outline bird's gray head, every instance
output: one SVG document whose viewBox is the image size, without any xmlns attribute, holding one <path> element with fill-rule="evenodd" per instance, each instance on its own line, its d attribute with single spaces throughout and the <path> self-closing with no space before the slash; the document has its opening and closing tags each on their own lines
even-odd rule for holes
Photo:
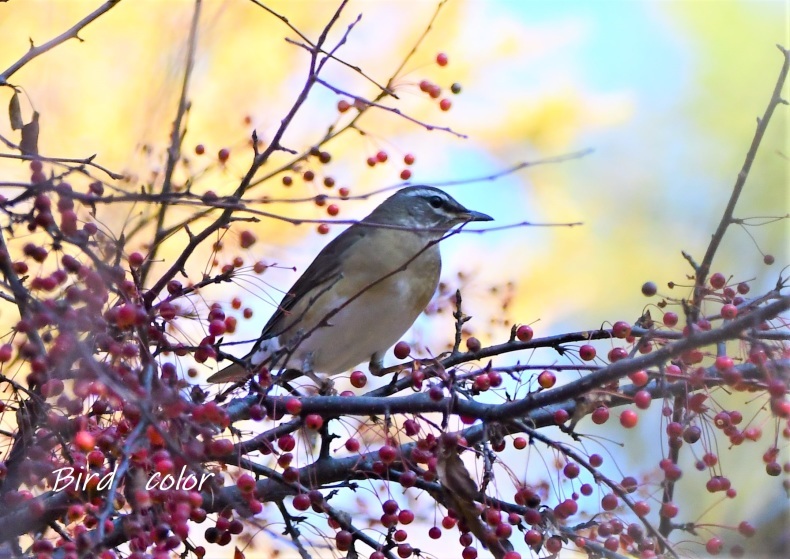
<svg viewBox="0 0 790 559">
<path fill-rule="evenodd" d="M 427 186 L 412 186 L 400 190 L 379 205 L 364 221 L 371 223 L 402 226 L 416 229 L 430 229 L 439 236 L 456 225 L 471 221 L 490 221 L 494 219 L 485 214 L 467 209 L 445 192 L 436 188 Z"/>
</svg>

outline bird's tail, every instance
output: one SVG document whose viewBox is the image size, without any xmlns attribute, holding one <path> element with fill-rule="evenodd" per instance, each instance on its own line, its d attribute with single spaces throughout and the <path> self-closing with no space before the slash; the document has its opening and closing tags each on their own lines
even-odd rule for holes
<svg viewBox="0 0 790 559">
<path fill-rule="evenodd" d="M 210 383 L 218 383 L 237 382 L 245 380 L 251 373 L 243 366 L 237 363 L 233 363 L 220 371 L 214 374 L 206 380 Z"/>
</svg>

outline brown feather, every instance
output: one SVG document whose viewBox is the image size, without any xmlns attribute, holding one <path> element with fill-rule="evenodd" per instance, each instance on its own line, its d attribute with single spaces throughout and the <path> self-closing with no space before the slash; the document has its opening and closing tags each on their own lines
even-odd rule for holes
<svg viewBox="0 0 790 559">
<path fill-rule="evenodd" d="M 206 380 L 211 383 L 217 383 L 238 382 L 243 380 L 251 373 L 237 363 L 232 363 L 232 364 L 224 368 L 210 377 Z"/>
</svg>

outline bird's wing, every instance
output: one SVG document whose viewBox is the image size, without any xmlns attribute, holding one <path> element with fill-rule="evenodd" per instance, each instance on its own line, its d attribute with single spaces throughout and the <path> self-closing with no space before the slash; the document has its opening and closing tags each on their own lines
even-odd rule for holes
<svg viewBox="0 0 790 559">
<path fill-rule="evenodd" d="M 279 335 L 290 326 L 287 319 L 291 310 L 306 297 L 317 297 L 323 290 L 328 288 L 341 277 L 341 256 L 355 244 L 371 232 L 369 227 L 355 225 L 347 229 L 325 246 L 286 294 L 269 320 L 263 328 L 260 339 L 265 340 Z"/>
<path fill-rule="evenodd" d="M 278 336 L 291 326 L 299 323 L 289 321 L 291 311 L 306 297 L 316 297 L 341 277 L 341 255 L 353 245 L 370 233 L 370 228 L 363 226 L 351 226 L 326 245 L 282 299 L 276 310 L 262 330 L 261 336 L 247 356 L 248 358 L 256 353 L 264 340 Z M 249 375 L 249 371 L 239 363 L 234 363 L 210 377 L 208 381 L 213 383 L 242 381 Z"/>
</svg>

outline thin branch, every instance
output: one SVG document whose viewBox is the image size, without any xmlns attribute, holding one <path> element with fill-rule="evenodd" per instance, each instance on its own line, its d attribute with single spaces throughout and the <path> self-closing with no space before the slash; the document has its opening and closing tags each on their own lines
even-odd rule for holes
<svg viewBox="0 0 790 559">
<path fill-rule="evenodd" d="M 72 171 L 83 171 L 82 167 L 87 166 L 93 167 L 105 173 L 111 178 L 115 180 L 119 180 L 124 178 L 124 174 L 116 173 L 94 162 L 96 154 L 90 156 L 85 158 L 68 158 L 39 155 L 0 153 L 0 158 L 24 160 L 37 160 L 61 165 Z M 21 147 L 0 135 L 0 140 L 8 147 L 12 149 L 21 150 Z M 70 164 L 75 164 L 80 167 L 71 167 Z"/>
<path fill-rule="evenodd" d="M 345 96 L 353 99 L 368 106 L 377 108 L 384 111 L 392 113 L 424 128 L 429 131 L 438 130 L 446 132 L 463 139 L 468 139 L 467 135 L 456 132 L 448 127 L 438 126 L 429 124 L 407 114 L 397 108 L 384 105 L 376 101 L 371 101 L 345 91 L 335 86 L 320 78 L 316 78 L 316 82 L 337 94 Z"/>
<path fill-rule="evenodd" d="M 777 81 L 770 100 L 762 118 L 758 118 L 756 130 L 746 155 L 745 160 L 736 180 L 728 203 L 717 228 L 712 237 L 702 261 L 697 268 L 690 318 L 692 323 L 696 322 L 706 290 L 705 283 L 715 255 L 727 229 L 733 222 L 733 214 L 744 187 L 752 165 L 773 113 L 778 105 L 788 103 L 781 96 L 790 66 L 790 50 L 777 45 L 784 59 Z"/>
<path fill-rule="evenodd" d="M 198 30 L 202 0 L 195 0 L 195 4 L 187 42 L 187 57 L 178 106 L 171 133 L 170 144 L 167 151 L 167 160 L 161 192 L 165 197 L 171 192 L 174 171 L 181 155 L 181 149 L 184 136 L 182 129 L 182 123 L 189 106 L 188 97 L 189 84 L 194 65 L 197 42 Z M 148 257 L 144 263 L 140 273 L 140 283 L 145 285 L 151 266 L 156 257 L 166 232 L 163 225 L 169 204 L 165 203 L 160 204 L 157 219 L 154 239 L 151 245 Z"/>
<path fill-rule="evenodd" d="M 121 1 L 119 0 L 109 0 L 101 6 L 85 17 L 65 32 L 38 47 L 32 46 L 26 53 L 3 72 L 0 75 L 0 85 L 5 85 L 10 77 L 30 61 L 66 41 L 75 38 L 83 41 L 79 36 L 79 32 L 89 24 L 111 9 Z"/>
</svg>

